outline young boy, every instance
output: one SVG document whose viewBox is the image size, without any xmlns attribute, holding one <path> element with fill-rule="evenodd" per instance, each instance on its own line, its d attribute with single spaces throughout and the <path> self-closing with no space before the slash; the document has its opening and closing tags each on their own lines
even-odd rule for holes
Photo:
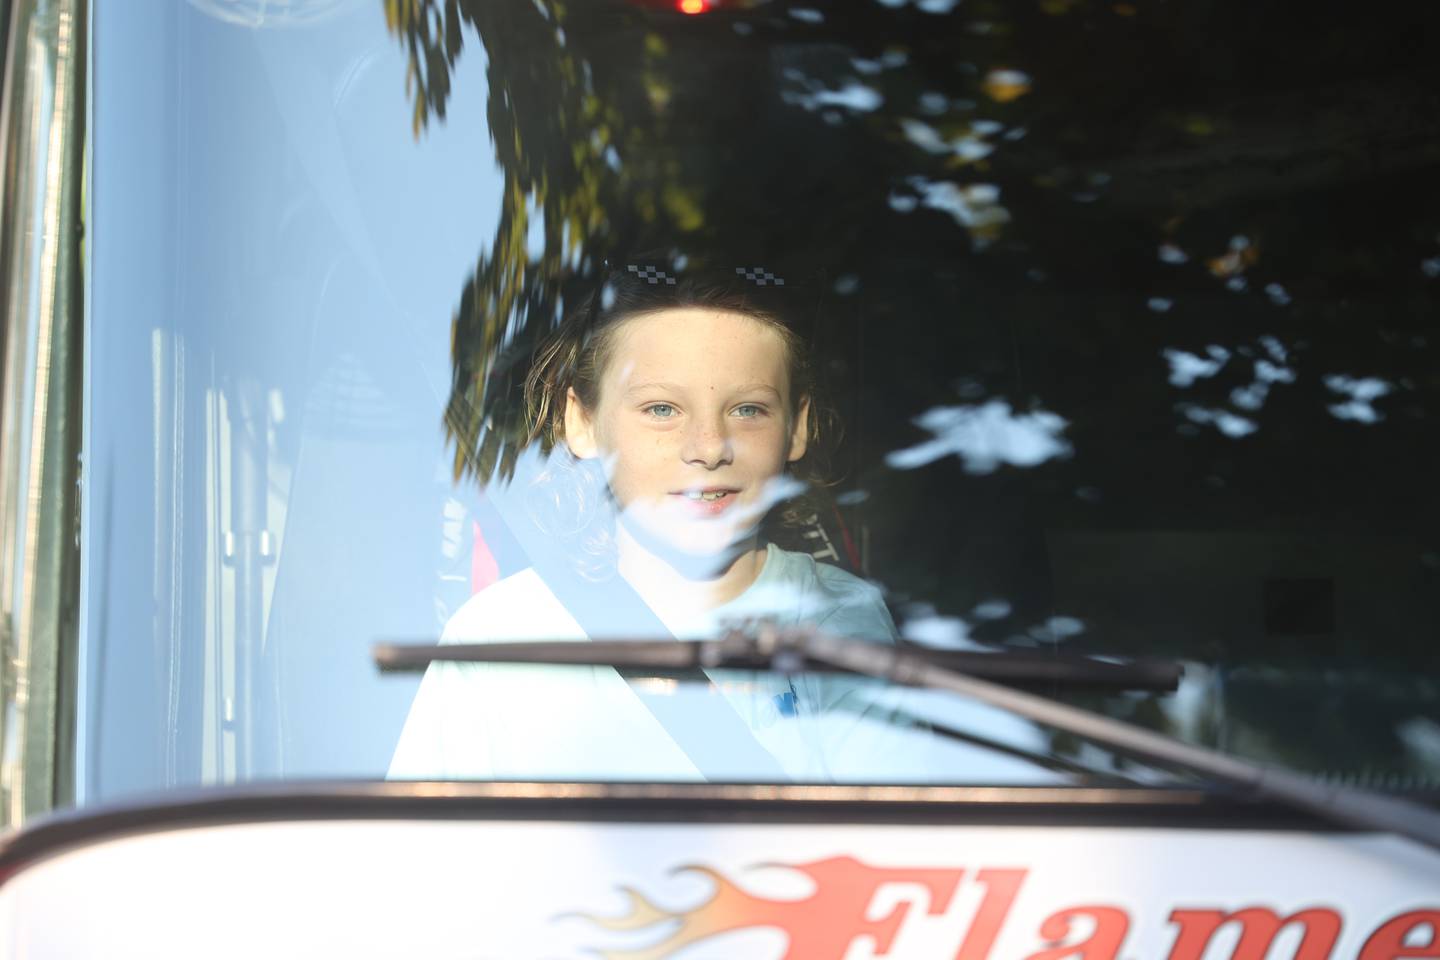
<svg viewBox="0 0 1440 960">
<path fill-rule="evenodd" d="M 565 529 L 550 529 L 559 557 L 508 577 L 474 596 L 448 623 L 442 642 L 569 640 L 657 634 L 685 639 L 711 636 L 728 624 L 763 619 L 781 625 L 807 624 L 848 637 L 894 643 L 895 629 L 877 588 L 842 570 L 767 542 L 761 528 L 794 492 L 817 479 L 807 455 L 825 441 L 823 412 L 805 342 L 779 313 L 757 307 L 741 273 L 716 281 L 679 280 L 650 264 L 614 272 L 604 293 L 538 349 L 525 386 L 531 439 L 541 466 L 531 484 L 531 521 L 543 530 L 563 514 Z M 423 681 L 391 766 L 391 776 L 579 780 L 793 779 L 825 782 L 862 768 L 867 737 L 892 733 L 871 697 L 881 686 L 859 680 L 710 671 L 714 685 L 628 680 L 611 668 L 458 664 L 433 664 Z"/>
</svg>

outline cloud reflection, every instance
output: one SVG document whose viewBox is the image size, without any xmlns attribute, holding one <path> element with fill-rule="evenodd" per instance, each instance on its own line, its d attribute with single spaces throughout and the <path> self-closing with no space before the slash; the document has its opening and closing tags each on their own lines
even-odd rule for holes
<svg viewBox="0 0 1440 960">
<path fill-rule="evenodd" d="M 1171 366 L 1170 383 L 1174 386 L 1184 388 L 1193 385 L 1197 379 L 1208 378 L 1218 373 L 1229 359 L 1229 351 L 1217 345 L 1210 345 L 1206 350 L 1208 357 L 1203 357 L 1184 351 L 1166 348 L 1162 353 Z"/>
<path fill-rule="evenodd" d="M 929 647 L 954 650 L 986 651 L 993 649 L 975 641 L 971 636 L 969 623 L 958 617 L 935 615 L 933 608 L 923 612 L 919 612 L 906 617 L 900 629 L 903 639 Z"/>
<path fill-rule="evenodd" d="M 920 11 L 931 14 L 942 15 L 951 12 L 958 4 L 959 0 L 913 0 L 914 4 Z M 912 0 L 877 0 L 882 5 L 894 9 L 902 8 L 908 5 Z"/>
<path fill-rule="evenodd" d="M 1323 378 L 1327 387 L 1334 392 L 1346 395 L 1350 398 L 1346 402 L 1330 405 L 1327 410 L 1338 419 L 1369 423 L 1376 423 L 1384 417 L 1374 407 L 1372 401 L 1391 392 L 1393 388 L 1388 382 L 1375 377 L 1357 378 L 1344 375 L 1330 375 Z"/>
<path fill-rule="evenodd" d="M 1042 623 L 1037 625 L 1029 630 L 1029 635 L 1035 639 L 1050 643 L 1058 643 L 1084 633 L 1086 628 L 1084 622 L 1078 618 L 1067 616 L 1052 616 Z"/>
<path fill-rule="evenodd" d="M 1229 392 L 1230 404 L 1238 410 L 1252 413 L 1261 410 L 1275 385 L 1296 383 L 1297 373 L 1288 365 L 1289 355 L 1283 344 L 1275 336 L 1265 335 L 1258 338 L 1258 342 L 1265 355 L 1257 357 L 1255 347 L 1239 346 L 1238 353 L 1244 357 L 1253 358 L 1253 377 L 1250 383 L 1234 387 Z M 1170 384 L 1180 388 L 1190 388 L 1199 380 L 1216 376 L 1232 359 L 1232 352 L 1224 347 L 1213 344 L 1206 347 L 1203 355 L 1176 349 L 1168 349 L 1161 351 L 1170 366 Z M 1241 413 L 1221 407 L 1207 407 L 1193 403 L 1182 403 L 1176 408 L 1193 424 L 1214 426 L 1224 435 L 1237 438 L 1255 433 L 1260 428 L 1257 422 Z"/>
<path fill-rule="evenodd" d="M 915 424 L 935 434 L 935 439 L 887 455 L 886 463 L 894 469 L 914 469 L 951 455 L 960 457 L 968 474 L 989 474 L 1002 464 L 1030 467 L 1071 453 L 1072 447 L 1060 436 L 1068 423 L 1055 413 L 1044 411 L 1016 415 L 1006 401 L 993 400 L 979 406 L 967 405 L 934 408 L 916 419 Z"/>
<path fill-rule="evenodd" d="M 982 138 L 996 131 L 995 125 L 979 123 L 972 124 L 967 132 L 947 140 L 931 125 L 911 118 L 905 118 L 901 120 L 902 130 L 910 141 L 927 152 L 938 155 L 951 154 L 963 161 L 973 161 L 985 158 L 995 151 L 995 146 Z"/>
<path fill-rule="evenodd" d="M 982 602 L 976 606 L 972 612 L 975 617 L 986 620 L 997 620 L 1002 619 L 1010 615 L 1012 611 L 1012 605 L 1004 599 L 990 599 Z"/>
<path fill-rule="evenodd" d="M 920 201 L 924 206 L 949 213 L 954 219 L 968 230 L 977 247 L 982 247 L 995 237 L 1001 226 L 1011 220 L 1010 212 L 1000 204 L 1000 190 L 996 185 L 983 183 L 961 186 L 949 181 L 932 182 L 916 176 L 910 182 L 920 194 Z"/>
<path fill-rule="evenodd" d="M 1160 245 L 1158 252 L 1159 259 L 1164 263 L 1177 265 L 1188 262 L 1188 256 L 1182 249 L 1175 245 L 1170 243 Z"/>
<path fill-rule="evenodd" d="M 808 111 L 815 111 L 825 108 L 838 107 L 859 113 L 870 113 L 880 108 L 885 102 L 881 93 L 873 88 L 852 80 L 838 89 L 829 89 L 816 82 L 796 76 L 791 76 L 804 84 L 806 89 L 802 91 L 787 91 L 781 94 L 785 102 L 797 105 Z"/>
<path fill-rule="evenodd" d="M 1205 408 L 1189 404 L 1182 404 L 1179 409 L 1192 423 L 1214 425 L 1226 436 L 1237 438 L 1249 435 L 1258 430 L 1258 424 L 1247 418 L 1220 408 Z"/>
</svg>

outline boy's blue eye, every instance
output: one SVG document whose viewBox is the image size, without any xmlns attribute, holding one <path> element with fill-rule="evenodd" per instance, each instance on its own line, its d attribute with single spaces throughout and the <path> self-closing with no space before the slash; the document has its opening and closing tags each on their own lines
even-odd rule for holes
<svg viewBox="0 0 1440 960">
<path fill-rule="evenodd" d="M 764 414 L 764 408 L 755 404 L 744 404 L 736 408 L 736 414 L 743 418 L 752 418 L 760 416 Z"/>
<path fill-rule="evenodd" d="M 644 412 L 658 419 L 668 419 L 674 416 L 675 408 L 669 404 L 659 403 L 661 404 L 654 404 L 646 408 Z"/>
</svg>

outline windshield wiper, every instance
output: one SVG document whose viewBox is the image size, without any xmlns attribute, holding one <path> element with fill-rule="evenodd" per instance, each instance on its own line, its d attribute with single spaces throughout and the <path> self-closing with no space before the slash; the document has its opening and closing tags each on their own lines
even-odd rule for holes
<svg viewBox="0 0 1440 960">
<path fill-rule="evenodd" d="M 758 635 L 753 641 L 761 647 L 799 649 L 805 657 L 899 684 L 950 691 L 1150 763 L 1200 775 L 1321 816 L 1330 821 L 1397 834 L 1440 849 L 1440 813 L 1416 803 L 1345 786 L 1321 783 L 1288 769 L 1244 760 L 1073 706 L 1015 690 L 944 668 L 898 650 L 801 629 L 782 634 Z"/>
<path fill-rule="evenodd" d="M 794 647 L 766 654 L 748 634 L 735 632 L 716 640 L 692 641 L 659 640 L 549 641 L 467 644 L 378 644 L 374 649 L 374 661 L 383 672 L 419 672 L 436 662 L 509 663 L 612 667 L 629 680 L 658 677 L 708 682 L 704 669 L 719 669 L 864 675 L 860 672 L 818 660 L 808 660 Z M 914 648 L 918 655 L 947 668 L 1019 688 L 1053 690 L 1059 685 L 1083 687 L 1087 690 L 1175 690 L 1183 669 L 1178 663 L 1154 660 L 1119 662 L 1069 655 L 1044 655 L 1039 653 L 952 651 Z M 931 735 L 1015 758 L 1042 769 L 1106 782 L 1135 783 L 1120 772 L 1101 770 L 1058 756 L 1037 752 L 956 727 L 932 716 L 916 716 L 892 709 L 890 719 L 924 727 Z"/>
<path fill-rule="evenodd" d="M 384 672 L 410 672 L 423 670 L 432 662 L 530 663 L 605 666 L 669 673 L 690 673 L 704 669 L 722 668 L 765 671 L 868 674 L 868 671 L 807 654 L 804 648 L 786 641 L 773 649 L 763 649 L 758 640 L 741 631 L 713 640 L 601 640 L 588 642 L 550 641 L 468 644 L 378 644 L 374 649 L 375 663 Z M 1061 685 L 1088 689 L 1173 692 L 1177 687 L 1184 668 L 1174 661 L 1143 659 L 1115 661 L 1073 655 L 1009 652 L 950 651 L 908 646 L 899 649 L 931 665 L 1007 686 L 1034 689 Z"/>
<path fill-rule="evenodd" d="M 796 673 L 822 667 L 907 685 L 952 692 L 1158 766 L 1187 772 L 1310 812 L 1334 822 L 1401 835 L 1440 850 L 1440 814 L 1419 804 L 1340 785 L 1321 783 L 1284 768 L 1247 761 L 1105 716 L 1006 686 L 988 668 L 990 658 L 1014 655 L 909 649 L 833 636 L 811 628 L 779 629 L 763 625 L 756 633 L 732 632 L 715 641 L 553 642 L 503 644 L 377 645 L 374 652 L 376 665 L 386 671 L 415 671 L 435 661 L 506 662 L 602 665 L 672 671 L 733 668 Z M 1010 682 L 1018 679 L 1014 666 L 1000 670 Z M 1116 669 L 1128 665 L 1088 660 Z M 1140 662 L 1146 670 L 1157 665 Z"/>
</svg>

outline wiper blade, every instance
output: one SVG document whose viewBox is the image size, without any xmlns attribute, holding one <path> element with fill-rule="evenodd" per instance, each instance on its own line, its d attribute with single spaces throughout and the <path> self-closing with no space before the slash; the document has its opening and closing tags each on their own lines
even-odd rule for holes
<svg viewBox="0 0 1440 960">
<path fill-rule="evenodd" d="M 763 625 L 754 635 L 736 631 L 714 641 L 554 642 L 512 644 L 378 645 L 373 653 L 381 670 L 420 670 L 433 661 L 508 662 L 603 665 L 681 671 L 700 669 L 741 668 L 794 673 L 820 666 L 901 684 L 952 692 L 1054 729 L 1061 730 L 1147 763 L 1188 772 L 1314 813 L 1330 821 L 1400 835 L 1440 850 L 1440 813 L 1419 804 L 1350 787 L 1318 782 L 1287 769 L 1247 761 L 1105 716 L 1010 687 L 981 672 L 992 655 L 953 651 L 912 652 L 905 648 L 832 636 L 811 628 L 778 629 Z M 970 661 L 970 669 L 950 665 Z"/>
<path fill-rule="evenodd" d="M 372 653 L 378 668 L 386 672 L 421 672 L 433 662 L 524 663 L 606 666 L 664 673 L 683 673 L 717 668 L 798 673 L 868 673 L 819 657 L 807 656 L 805 650 L 789 643 L 778 649 L 763 648 L 757 638 L 737 631 L 715 640 L 601 640 L 585 642 L 557 641 L 467 644 L 378 644 Z M 1060 685 L 1085 689 L 1175 691 L 1184 668 L 1172 661 L 1142 659 L 1119 662 L 1074 655 L 1003 652 L 948 651 L 905 646 L 906 654 L 937 667 L 1013 687 L 1044 688 Z"/>
</svg>

